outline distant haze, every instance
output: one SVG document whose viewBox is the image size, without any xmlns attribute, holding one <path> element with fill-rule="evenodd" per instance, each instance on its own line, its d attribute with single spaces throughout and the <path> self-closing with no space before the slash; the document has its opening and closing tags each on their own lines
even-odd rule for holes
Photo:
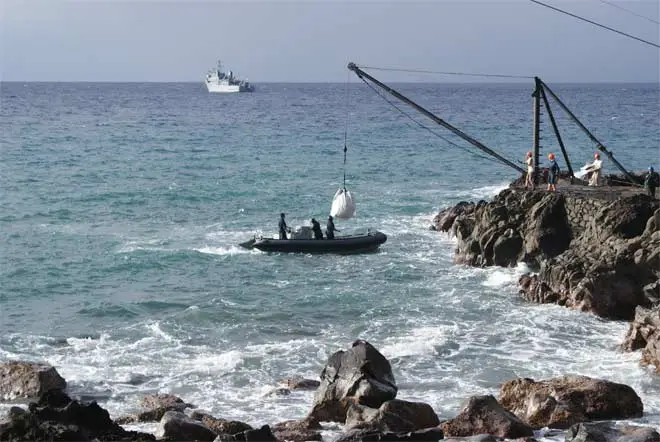
<svg viewBox="0 0 660 442">
<path fill-rule="evenodd" d="M 115 1 L 1 0 L 0 5 L 0 73 L 2 81 L 202 81 L 204 74 L 220 59 L 239 76 L 254 82 L 346 82 L 346 65 L 350 60 L 362 65 L 467 72 L 537 75 L 551 82 L 659 82 L 660 50 L 524 0 L 444 1 L 254 1 Z M 549 4 L 656 43 L 660 40 L 658 25 L 596 0 L 570 1 L 546 0 Z M 622 1 L 614 3 L 660 22 L 659 0 L 643 1 Z M 387 73 L 384 77 L 391 81 L 475 81 L 471 78 Z"/>
</svg>

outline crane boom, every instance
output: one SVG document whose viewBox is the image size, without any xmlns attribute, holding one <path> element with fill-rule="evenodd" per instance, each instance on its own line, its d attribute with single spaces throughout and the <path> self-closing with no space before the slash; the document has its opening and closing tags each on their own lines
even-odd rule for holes
<svg viewBox="0 0 660 442">
<path fill-rule="evenodd" d="M 364 80 L 366 79 L 412 107 L 438 124 L 444 127 L 484 152 L 496 158 L 503 163 L 516 170 L 522 173 L 526 172 L 525 170 L 513 162 L 507 159 L 457 128 L 448 123 L 434 114 L 385 84 L 379 81 L 359 68 L 355 63 L 351 62 L 348 65 L 348 69 L 354 72 L 360 78 Z"/>
</svg>

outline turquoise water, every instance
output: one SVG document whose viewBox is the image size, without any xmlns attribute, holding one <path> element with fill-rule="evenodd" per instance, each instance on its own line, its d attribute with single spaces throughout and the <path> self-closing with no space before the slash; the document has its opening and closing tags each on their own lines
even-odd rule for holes
<svg viewBox="0 0 660 442">
<path fill-rule="evenodd" d="M 451 146 L 419 127 L 363 85 L 352 82 L 347 106 L 345 84 L 263 84 L 254 94 L 209 95 L 201 84 L 93 84 L 3 83 L 1 88 L 0 259 L 0 361 L 15 358 L 48 361 L 69 381 L 72 393 L 95 397 L 114 417 L 134 410 L 141 395 L 157 391 L 173 392 L 218 416 L 243 420 L 254 425 L 301 417 L 311 408 L 311 392 L 296 392 L 286 397 L 268 394 L 281 378 L 296 375 L 317 378 L 328 355 L 360 337 L 369 340 L 391 360 L 402 398 L 429 402 L 443 419 L 454 416 L 469 395 L 496 392 L 500 383 L 518 375 L 539 379 L 574 372 L 631 384 L 644 400 L 646 415 L 639 422 L 660 426 L 660 380 L 636 364 L 640 356 L 617 351 L 627 326 L 554 306 L 525 304 L 517 295 L 517 278 L 527 269 L 475 269 L 452 265 L 454 240 L 427 229 L 436 210 L 461 200 L 491 197 L 517 175 L 510 169 Z M 514 161 L 523 157 L 531 142 L 531 85 L 399 84 L 397 89 Z M 658 85 L 550 85 L 628 169 L 644 170 L 652 160 L 660 167 L 660 98 Z M 342 177 L 344 130 L 348 118 L 347 187 L 357 196 L 357 218 L 336 224 L 345 233 L 372 227 L 387 233 L 388 240 L 377 254 L 348 256 L 270 255 L 236 247 L 255 233 L 275 234 L 279 212 L 285 211 L 290 225 L 307 225 L 310 218 L 325 219 Z M 556 108 L 555 113 L 576 169 L 592 158 L 593 146 Z M 403 107 L 411 116 L 473 152 L 468 145 Z M 558 151 L 546 125 L 543 152 Z"/>
</svg>

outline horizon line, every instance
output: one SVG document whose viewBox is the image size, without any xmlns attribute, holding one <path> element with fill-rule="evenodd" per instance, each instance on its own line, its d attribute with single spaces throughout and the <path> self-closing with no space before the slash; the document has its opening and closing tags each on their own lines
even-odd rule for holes
<svg viewBox="0 0 660 442">
<path fill-rule="evenodd" d="M 203 84 L 205 82 L 196 80 L 174 81 L 130 80 L 0 80 L 0 84 L 5 83 L 65 83 L 120 84 Z M 533 83 L 533 81 L 494 81 L 391 81 L 390 84 L 520 84 Z M 660 84 L 660 79 L 652 81 L 613 81 L 609 80 L 605 81 L 600 80 L 596 81 L 547 81 L 553 84 Z M 264 81 L 259 83 L 249 82 L 255 85 L 264 84 L 347 84 L 343 81 Z M 350 83 L 361 84 L 355 81 Z"/>
</svg>

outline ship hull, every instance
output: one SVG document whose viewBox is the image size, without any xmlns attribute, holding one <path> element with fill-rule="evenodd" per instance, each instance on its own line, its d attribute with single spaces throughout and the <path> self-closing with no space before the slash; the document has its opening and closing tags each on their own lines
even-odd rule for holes
<svg viewBox="0 0 660 442">
<path fill-rule="evenodd" d="M 253 92 L 253 86 L 238 85 L 216 84 L 211 83 L 206 81 L 206 85 L 208 92 L 217 93 L 226 93 L 249 92 Z"/>
</svg>

